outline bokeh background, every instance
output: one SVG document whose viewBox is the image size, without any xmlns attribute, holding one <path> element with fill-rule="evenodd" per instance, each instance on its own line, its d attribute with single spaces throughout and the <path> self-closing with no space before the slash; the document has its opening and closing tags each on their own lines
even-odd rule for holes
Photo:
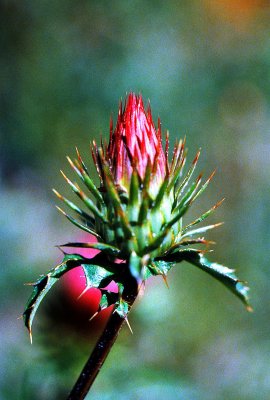
<svg viewBox="0 0 270 400">
<path fill-rule="evenodd" d="M 119 99 L 131 90 L 142 94 L 146 102 L 150 99 L 155 121 L 161 117 L 163 130 L 169 129 L 171 142 L 186 135 L 190 162 L 199 147 L 203 150 L 198 170 L 202 170 L 206 178 L 216 166 L 218 175 L 192 212 L 194 217 L 224 196 L 226 201 L 211 218 L 212 222 L 226 221 L 224 225 L 208 235 L 216 244 L 210 257 L 230 267 L 236 267 L 238 275 L 249 282 L 254 313 L 247 313 L 241 303 L 223 286 L 191 265 L 179 264 L 168 276 L 169 291 L 159 277 L 147 283 L 144 296 L 139 299 L 130 316 L 134 335 L 124 326 L 116 344 L 93 387 L 91 399 L 106 399 L 261 400 L 270 398 L 269 255 L 270 87 L 270 9 L 268 0 L 202 0 L 162 1 L 44 0 L 38 1 L 0 0 L 1 57 L 0 62 L 0 224 L 1 272 L 0 276 L 1 318 L 0 400 L 48 400 L 65 398 L 87 358 L 105 322 L 106 314 L 89 323 L 89 318 L 93 313 L 93 304 L 76 301 L 76 289 L 70 289 L 70 281 L 57 284 L 42 305 L 34 323 L 34 339 L 32 347 L 20 316 L 30 292 L 24 282 L 32 282 L 62 258 L 55 245 L 78 238 L 79 233 L 56 210 L 52 186 L 67 196 L 69 192 L 58 171 L 62 169 L 72 175 L 65 159 L 66 154 L 73 155 L 77 145 L 91 170 L 90 140 L 108 135 L 110 114 L 116 118 Z M 98 293 L 91 292 L 95 302 Z"/>
</svg>

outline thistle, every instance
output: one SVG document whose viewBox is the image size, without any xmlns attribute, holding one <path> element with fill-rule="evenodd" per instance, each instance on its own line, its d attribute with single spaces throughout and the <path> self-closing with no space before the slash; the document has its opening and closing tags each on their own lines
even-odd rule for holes
<svg viewBox="0 0 270 400">
<path fill-rule="evenodd" d="M 106 354 L 101 355 L 94 351 L 91 357 L 91 382 L 86 383 L 79 380 L 69 398 L 84 398 L 99 369 L 94 369 L 93 360 L 99 356 L 103 363 L 106 356 L 128 314 L 141 286 L 151 276 L 160 275 L 166 281 L 169 270 L 181 261 L 187 261 L 216 278 L 231 290 L 251 310 L 248 302 L 247 287 L 239 281 L 232 270 L 209 260 L 205 256 L 210 242 L 203 237 L 204 233 L 220 225 L 214 224 L 196 227 L 212 214 L 222 202 L 221 200 L 193 221 L 185 224 L 184 218 L 189 209 L 205 190 L 213 177 L 214 172 L 203 183 L 201 175 L 194 179 L 194 172 L 201 152 L 198 152 L 190 166 L 184 174 L 186 159 L 185 140 L 181 140 L 175 144 L 171 161 L 169 157 L 169 137 L 167 132 L 164 147 L 162 136 L 160 120 L 156 129 L 152 119 L 150 107 L 145 111 L 142 97 L 131 93 L 127 98 L 124 108 L 120 105 L 115 129 L 111 119 L 109 144 L 102 140 L 99 146 L 93 141 L 91 148 L 93 160 L 100 180 L 100 187 L 95 185 L 77 149 L 77 159 L 73 161 L 68 157 L 69 164 L 83 185 L 83 189 L 61 172 L 72 190 L 81 200 L 82 208 L 69 200 L 54 190 L 56 195 L 72 213 L 72 215 L 58 207 L 68 220 L 81 229 L 89 233 L 89 242 L 79 243 L 70 242 L 60 246 L 63 252 L 63 261 L 36 282 L 24 313 L 24 320 L 32 338 L 32 322 L 38 307 L 45 295 L 61 276 L 70 270 L 79 266 L 83 268 L 86 280 L 86 290 L 91 287 L 99 288 L 102 294 L 98 311 L 113 305 L 113 313 L 103 335 L 110 343 Z M 62 249 L 67 247 L 96 249 L 101 252 L 93 258 L 87 258 L 78 254 L 67 253 Z M 112 292 L 107 287 L 112 280 L 118 285 L 118 293 Z M 92 235 L 97 238 L 97 242 L 90 242 Z"/>
</svg>

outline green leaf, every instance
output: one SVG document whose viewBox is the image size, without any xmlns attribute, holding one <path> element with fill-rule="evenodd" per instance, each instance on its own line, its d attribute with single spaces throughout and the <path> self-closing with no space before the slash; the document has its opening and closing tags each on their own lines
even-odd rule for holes
<svg viewBox="0 0 270 400">
<path fill-rule="evenodd" d="M 63 274 L 72 269 L 80 265 L 84 257 L 77 255 L 72 255 L 66 254 L 61 264 L 58 265 L 54 268 L 46 275 L 42 276 L 36 283 L 32 284 L 34 289 L 27 303 L 26 308 L 23 314 L 24 322 L 29 331 L 30 337 L 32 343 L 32 325 L 34 317 L 39 306 L 41 302 L 45 296 L 51 288 L 58 280 Z"/>
<path fill-rule="evenodd" d="M 126 318 L 129 311 L 129 307 L 128 303 L 121 298 L 121 289 L 117 292 L 111 292 L 110 290 L 102 289 L 101 290 L 102 294 L 101 299 L 99 304 L 99 308 L 98 312 L 107 308 L 112 305 L 116 306 L 115 307 L 114 310 L 120 317 L 125 318 Z"/>
<path fill-rule="evenodd" d="M 114 246 L 99 242 L 94 243 L 82 242 L 83 243 L 77 242 L 72 242 L 61 245 L 59 246 L 61 247 L 65 247 L 84 248 L 89 248 L 99 250 L 108 255 L 114 256 L 118 256 L 120 252 L 120 250 Z"/>
<path fill-rule="evenodd" d="M 84 290 L 88 290 L 91 287 L 98 288 L 102 288 L 106 286 L 111 282 L 113 273 L 109 271 L 108 272 L 105 268 L 92 264 L 81 264 L 86 278 L 86 289 Z"/>
<path fill-rule="evenodd" d="M 129 306 L 127 302 L 121 299 L 120 299 L 118 304 L 114 311 L 115 312 L 121 317 L 124 318 L 126 318 L 129 311 Z"/>
<path fill-rule="evenodd" d="M 33 284 L 33 291 L 27 303 L 23 316 L 25 324 L 29 331 L 31 342 L 32 340 L 32 324 L 37 310 L 41 302 L 47 293 L 63 274 L 76 267 L 82 266 L 86 279 L 86 287 L 85 292 L 89 287 L 101 288 L 106 286 L 110 283 L 114 276 L 115 270 L 119 268 L 119 264 L 110 263 L 105 256 L 101 253 L 92 258 L 86 258 L 78 254 L 65 254 L 62 263 L 51 269 L 47 275 L 43 275 L 37 282 Z"/>
<path fill-rule="evenodd" d="M 147 279 L 152 276 L 163 275 L 161 276 L 166 276 L 168 272 L 175 264 L 174 262 L 168 262 L 161 260 L 154 260 L 156 261 L 152 261 L 150 265 L 147 265 L 144 276 L 144 279 Z"/>
<path fill-rule="evenodd" d="M 182 251 L 182 259 L 187 261 L 192 264 L 198 267 L 212 276 L 218 280 L 222 283 L 237 296 L 240 298 L 245 305 L 248 311 L 253 311 L 249 303 L 248 292 L 249 288 L 242 283 L 237 277 L 234 273 L 234 270 L 228 268 L 222 265 L 215 262 L 211 262 L 200 253 L 190 250 L 192 251 Z"/>
<path fill-rule="evenodd" d="M 108 290 L 102 290 L 102 294 L 101 299 L 99 305 L 99 311 L 103 310 L 114 304 L 116 304 L 119 300 L 119 293 L 115 292 L 112 292 Z"/>
</svg>

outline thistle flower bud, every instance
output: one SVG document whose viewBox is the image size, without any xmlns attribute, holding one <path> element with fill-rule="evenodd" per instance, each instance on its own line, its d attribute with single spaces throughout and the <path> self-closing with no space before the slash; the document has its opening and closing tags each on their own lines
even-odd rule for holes
<svg viewBox="0 0 270 400">
<path fill-rule="evenodd" d="M 169 146 L 168 134 L 163 148 L 160 121 L 156 130 L 152 119 L 150 107 L 145 112 L 142 97 L 131 93 L 127 98 L 124 109 L 120 103 L 117 122 L 114 130 L 111 120 L 109 145 L 102 141 L 100 147 L 93 142 L 92 155 L 100 180 L 99 188 L 95 185 L 77 149 L 77 160 L 73 161 L 68 158 L 69 163 L 87 191 L 83 191 L 78 184 L 73 182 L 63 173 L 65 179 L 85 207 L 81 208 L 54 190 L 58 198 L 79 217 L 75 218 L 58 208 L 73 224 L 97 238 L 98 242 L 68 243 L 59 247 L 86 248 L 100 250 L 99 254 L 90 259 L 79 254 L 64 254 L 63 262 L 37 281 L 24 313 L 25 322 L 30 332 L 33 319 L 40 302 L 51 287 L 63 274 L 75 267 L 82 266 L 88 287 L 95 287 L 101 290 L 100 310 L 114 304 L 116 313 L 125 318 L 129 310 L 129 305 L 122 296 L 130 282 L 129 278 L 136 279 L 138 284 L 154 275 L 161 275 L 166 281 L 166 276 L 171 267 L 182 261 L 186 261 L 198 267 L 222 282 L 249 307 L 247 294 L 248 288 L 239 281 L 232 270 L 214 262 L 208 261 L 205 257 L 206 250 L 197 246 L 207 246 L 211 244 L 201 235 L 221 224 L 213 224 L 197 228 L 198 224 L 204 221 L 223 201 L 217 203 L 207 211 L 193 221 L 185 225 L 183 219 L 191 206 L 206 189 L 214 174 L 213 172 L 203 184 L 201 175 L 194 179 L 193 175 L 199 158 L 199 151 L 184 176 L 183 172 L 186 160 L 185 141 L 181 140 L 175 144 L 171 161 L 168 160 Z M 113 280 L 118 286 L 118 293 L 110 292 L 108 286 Z"/>
</svg>

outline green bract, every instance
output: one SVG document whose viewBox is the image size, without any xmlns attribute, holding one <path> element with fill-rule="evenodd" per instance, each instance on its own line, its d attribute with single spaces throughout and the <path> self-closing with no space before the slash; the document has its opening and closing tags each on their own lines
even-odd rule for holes
<svg viewBox="0 0 270 400">
<path fill-rule="evenodd" d="M 163 150 L 160 122 L 157 131 L 153 123 L 150 108 L 145 111 L 141 96 L 129 94 L 123 111 L 120 104 L 117 123 L 114 132 L 111 124 L 109 145 L 102 144 L 99 148 L 94 141 L 92 148 L 92 155 L 100 180 L 99 189 L 94 183 L 78 151 L 76 161 L 68 160 L 76 175 L 83 184 L 83 189 L 64 175 L 73 192 L 80 198 L 83 208 L 78 206 L 55 191 L 54 192 L 73 213 L 75 217 L 58 208 L 72 223 L 89 234 L 89 243 L 66 243 L 60 247 L 65 247 L 97 249 L 101 252 L 93 258 L 86 258 L 78 254 L 64 254 L 63 262 L 37 281 L 24 313 L 25 323 L 30 332 L 34 315 L 42 299 L 55 282 L 70 269 L 82 266 L 85 274 L 87 287 L 99 288 L 102 293 L 99 310 L 115 304 L 114 311 L 125 318 L 129 310 L 129 304 L 122 296 L 129 278 L 136 279 L 138 286 L 152 275 L 161 275 L 165 278 L 171 267 L 182 261 L 187 261 L 205 271 L 222 282 L 244 302 L 249 310 L 247 291 L 247 287 L 241 283 L 230 269 L 219 264 L 208 261 L 205 257 L 205 250 L 192 248 L 197 245 L 205 245 L 210 244 L 201 235 L 220 224 L 196 227 L 202 222 L 220 205 L 220 201 L 192 222 L 184 226 L 183 218 L 193 203 L 205 191 L 214 173 L 203 184 L 201 175 L 194 179 L 193 175 L 199 156 L 199 151 L 187 172 L 183 174 L 186 159 L 185 142 L 181 141 L 175 145 L 171 162 L 168 158 L 169 146 L 168 134 Z M 112 280 L 118 284 L 118 293 L 112 293 L 106 288 Z M 93 234 L 99 242 L 90 242 Z"/>
</svg>

